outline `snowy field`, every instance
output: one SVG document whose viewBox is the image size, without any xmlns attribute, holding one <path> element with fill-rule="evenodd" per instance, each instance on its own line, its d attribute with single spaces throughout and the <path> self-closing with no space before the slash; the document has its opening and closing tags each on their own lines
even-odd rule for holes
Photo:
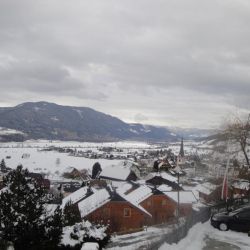
<svg viewBox="0 0 250 250">
<path fill-rule="evenodd" d="M 57 171 L 61 173 L 69 167 L 74 167 L 78 169 L 87 169 L 91 172 L 93 164 L 98 161 L 104 169 L 108 165 L 114 164 L 118 164 L 121 160 L 96 159 L 92 159 L 81 157 L 77 157 L 71 156 L 66 153 L 61 153 L 53 151 L 41 151 L 41 149 L 51 146 L 55 146 L 69 148 L 85 150 L 92 150 L 93 152 L 97 152 L 99 147 L 109 146 L 118 147 L 124 147 L 128 149 L 139 149 L 147 148 L 150 146 L 148 144 L 136 143 L 131 143 L 125 142 L 124 144 L 120 143 L 90 143 L 68 142 L 60 142 L 38 141 L 30 141 L 23 143 L 0 143 L 0 160 L 4 159 L 6 163 L 7 167 L 16 168 L 17 165 L 22 164 L 26 168 L 27 168 L 31 171 L 36 172 L 53 173 Z M 27 155 L 23 158 L 22 157 L 23 155 Z M 7 156 L 10 156 L 9 160 Z"/>
<path fill-rule="evenodd" d="M 85 169 L 91 170 L 94 163 L 98 161 L 102 167 L 112 164 L 117 164 L 120 160 L 93 159 L 86 158 L 82 157 L 78 157 L 70 156 L 65 153 L 60 153 L 52 151 L 40 151 L 36 148 L 0 148 L 0 160 L 5 159 L 6 166 L 12 168 L 16 168 L 17 165 L 22 164 L 24 168 L 28 168 L 30 171 L 37 172 L 45 172 L 45 173 L 49 172 L 53 173 L 58 171 L 62 172 L 69 167 L 74 167 L 80 170 Z M 26 158 L 22 158 L 23 154 L 27 154 L 30 156 Z M 8 156 L 12 157 L 9 159 L 5 158 Z"/>
<path fill-rule="evenodd" d="M 20 142 L 14 142 L 0 143 L 0 147 L 32 147 L 43 148 L 51 146 L 55 146 L 69 148 L 82 148 L 95 149 L 99 147 L 114 147 L 118 148 L 137 149 L 145 149 L 156 148 L 156 145 L 149 144 L 145 142 L 128 141 L 110 142 L 101 143 L 87 142 L 66 141 L 58 141 L 38 140 L 28 140 L 30 141 Z"/>
<path fill-rule="evenodd" d="M 80 170 L 85 169 L 91 171 L 94 163 L 98 161 L 101 165 L 103 169 L 109 165 L 117 165 L 122 160 L 96 159 L 92 159 L 88 158 L 71 156 L 65 153 L 61 153 L 54 151 L 41 151 L 41 149 L 47 148 L 53 146 L 73 149 L 85 151 L 90 150 L 93 152 L 99 152 L 99 149 L 105 147 L 112 147 L 118 149 L 122 149 L 125 155 L 136 151 L 138 152 L 150 150 L 156 150 L 170 148 L 176 154 L 178 154 L 180 149 L 180 142 L 168 144 L 168 146 L 164 145 L 159 145 L 149 144 L 145 142 L 141 142 L 125 141 L 105 143 L 78 142 L 70 141 L 68 142 L 62 141 L 32 140 L 21 143 L 14 142 L 4 143 L 0 143 L 0 160 L 5 159 L 7 167 L 14 168 L 21 163 L 26 168 L 34 172 L 41 172 L 51 174 L 56 172 L 62 173 L 69 167 L 73 167 Z M 185 151 L 187 155 L 196 151 L 197 143 L 189 141 L 191 142 L 185 142 Z M 21 157 L 25 155 L 28 157 Z"/>
<path fill-rule="evenodd" d="M 228 230 L 230 231 L 223 232 L 216 229 L 211 226 L 209 221 L 203 224 L 200 223 L 191 228 L 187 236 L 183 239 L 177 244 L 170 245 L 165 243 L 158 250 L 211 250 L 215 249 L 224 250 L 250 250 L 250 237 L 246 233 L 242 233 Z"/>
<path fill-rule="evenodd" d="M 135 151 L 153 149 L 158 147 L 154 145 L 150 145 L 146 143 L 138 142 L 126 142 L 100 143 L 70 142 L 38 140 L 36 141 L 28 141 L 21 143 L 12 142 L 8 143 L 0 143 L 0 160 L 4 159 L 6 163 L 7 167 L 16 168 L 17 165 L 22 164 L 26 168 L 34 172 L 42 172 L 50 174 L 57 172 L 63 173 L 68 167 L 74 167 L 78 169 L 86 169 L 91 171 L 94 163 L 98 161 L 104 169 L 107 165 L 114 165 L 118 164 L 122 160 L 97 159 L 93 159 L 81 157 L 77 157 L 71 156 L 66 153 L 61 153 L 54 151 L 40 151 L 42 149 L 52 146 L 75 149 L 80 150 L 90 150 L 93 152 L 98 152 L 98 149 L 104 147 L 111 147 L 123 149 L 127 153 Z"/>
</svg>

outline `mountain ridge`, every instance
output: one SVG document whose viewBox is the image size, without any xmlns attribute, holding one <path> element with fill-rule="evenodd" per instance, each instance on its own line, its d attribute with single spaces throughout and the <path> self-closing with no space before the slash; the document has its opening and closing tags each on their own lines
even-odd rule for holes
<svg viewBox="0 0 250 250">
<path fill-rule="evenodd" d="M 178 139 L 178 136 L 172 134 L 168 129 L 161 127 L 149 125 L 144 125 L 137 123 L 132 124 L 126 123 L 116 117 L 100 112 L 88 107 L 65 106 L 42 101 L 43 102 L 28 102 L 20 104 L 14 107 L 4 107 L 0 108 L 0 127 L 17 130 L 23 133 L 23 139 L 38 139 L 61 140 L 92 141 L 132 140 L 157 141 L 161 142 L 170 141 Z M 8 137 L 2 135 L 0 138 L 4 141 L 8 140 Z M 20 141 L 20 133 L 18 138 Z M 11 137 L 13 140 L 13 133 Z"/>
</svg>

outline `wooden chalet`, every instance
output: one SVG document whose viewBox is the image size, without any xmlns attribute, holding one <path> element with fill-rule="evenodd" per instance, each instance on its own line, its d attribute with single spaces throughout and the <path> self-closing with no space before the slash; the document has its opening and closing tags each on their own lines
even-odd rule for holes
<svg viewBox="0 0 250 250">
<path fill-rule="evenodd" d="M 157 189 L 153 189 L 151 195 L 139 204 L 153 216 L 151 218 L 147 218 L 147 224 L 150 225 L 154 225 L 166 223 L 175 217 L 174 213 L 175 209 L 175 206 L 171 200 L 162 192 Z"/>
<path fill-rule="evenodd" d="M 190 215 L 192 211 L 193 205 L 197 203 L 197 200 L 192 191 L 179 191 L 179 215 L 182 216 L 186 216 Z M 164 195 L 165 195 L 168 197 L 170 206 L 174 209 L 174 213 L 175 215 L 177 214 L 178 204 L 178 191 L 163 191 Z M 166 188 L 162 187 L 159 187 L 160 190 L 164 190 Z"/>
<path fill-rule="evenodd" d="M 147 218 L 151 216 L 144 208 L 136 205 L 127 200 L 114 190 L 108 189 L 100 189 L 95 192 L 90 196 L 78 203 L 78 207 L 82 218 L 88 220 L 93 223 L 103 223 L 109 225 L 109 230 L 112 234 L 113 232 L 120 233 L 127 233 L 137 231 L 142 229 L 145 224 Z"/>
<path fill-rule="evenodd" d="M 121 195 L 127 200 L 133 204 L 143 207 L 151 216 L 146 218 L 145 224 L 150 225 L 155 225 L 165 223 L 174 218 L 175 216 L 174 212 L 176 206 L 169 197 L 168 197 L 161 191 L 155 187 L 151 187 L 146 185 L 134 185 L 125 192 L 118 188 L 118 192 L 122 193 Z M 164 191 L 171 191 L 173 188 L 167 185 L 161 185 L 164 186 Z"/>
</svg>

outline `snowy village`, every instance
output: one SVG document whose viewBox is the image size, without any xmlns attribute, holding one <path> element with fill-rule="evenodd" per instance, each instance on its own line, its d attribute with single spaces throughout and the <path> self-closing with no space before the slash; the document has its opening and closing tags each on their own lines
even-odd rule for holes
<svg viewBox="0 0 250 250">
<path fill-rule="evenodd" d="M 0 0 L 0 250 L 250 250 L 250 244 L 250 34 L 250 0 L 120 0 Z"/>
<path fill-rule="evenodd" d="M 187 233 L 194 225 L 211 224 L 210 230 L 227 231 L 231 225 L 211 220 L 214 214 L 234 210 L 249 204 L 250 192 L 250 182 L 247 175 L 243 178 L 244 174 L 239 166 L 235 166 L 237 160 L 232 154 L 226 162 L 224 157 L 229 155 L 223 153 L 219 155 L 214 149 L 214 140 L 197 142 L 180 140 L 182 141 L 166 144 L 151 144 L 135 142 L 100 143 L 90 143 L 39 141 L 30 141 L 19 143 L 1 143 L 1 178 L 0 203 L 5 206 L 7 210 L 1 210 L 1 217 L 4 223 L 10 223 L 6 220 L 14 217 L 9 210 L 17 210 L 14 218 L 23 226 L 31 226 L 35 221 L 25 222 L 34 217 L 32 210 L 23 211 L 12 202 L 20 196 L 27 195 L 33 197 L 35 204 L 24 203 L 23 207 L 27 206 L 36 210 L 40 197 L 35 197 L 35 187 L 43 190 L 43 198 L 41 214 L 49 221 L 56 219 L 61 222 L 52 229 L 56 235 L 55 239 L 47 237 L 45 241 L 52 242 L 49 249 L 91 249 L 95 247 L 99 249 L 165 249 L 163 244 L 173 244 L 186 237 Z M 249 225 L 246 221 L 241 225 L 236 226 L 236 231 L 249 232 Z M 13 183 L 20 180 L 20 174 L 26 183 Z M 14 195 L 16 188 L 21 189 L 18 194 Z M 241 152 L 237 150 L 237 156 L 244 156 Z M 16 228 L 12 233 L 20 234 Z M 14 165 L 19 165 L 16 170 Z M 8 213 L 8 218 L 3 217 Z M 218 158 L 222 160 L 220 164 Z"/>
</svg>

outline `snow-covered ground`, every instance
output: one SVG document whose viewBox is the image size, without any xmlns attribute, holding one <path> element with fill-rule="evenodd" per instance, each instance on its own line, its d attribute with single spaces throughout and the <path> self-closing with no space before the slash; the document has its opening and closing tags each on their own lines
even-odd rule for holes
<svg viewBox="0 0 250 250">
<path fill-rule="evenodd" d="M 114 147 L 118 148 L 137 149 L 146 149 L 155 148 L 156 146 L 145 142 L 129 141 L 108 142 L 102 143 L 87 142 L 67 141 L 58 141 L 38 140 L 27 140 L 29 141 L 21 142 L 12 142 L 0 143 L 0 147 L 37 147 L 42 148 L 52 146 L 64 147 L 69 148 L 85 148 L 94 149 L 100 147 Z"/>
<path fill-rule="evenodd" d="M 22 132 L 17 130 L 11 129 L 0 127 L 0 135 L 8 135 L 21 134 L 25 134 Z"/>
<path fill-rule="evenodd" d="M 80 150 L 90 150 L 93 152 L 98 152 L 99 148 L 106 147 L 111 147 L 119 149 L 123 149 L 125 153 L 142 150 L 147 150 L 156 148 L 157 146 L 142 142 L 135 142 L 129 141 L 105 143 L 77 142 L 71 141 L 67 142 L 61 141 L 33 140 L 22 142 L 17 143 L 17 142 L 0 143 L 0 160 L 5 159 L 7 167 L 16 168 L 17 165 L 22 164 L 26 168 L 33 172 L 43 172 L 48 174 L 52 174 L 56 172 L 62 173 L 69 167 L 73 167 L 77 169 L 86 169 L 90 171 L 95 162 L 99 162 L 104 170 L 106 166 L 118 164 L 121 160 L 97 159 L 92 159 L 88 158 L 71 156 L 66 153 L 61 153 L 54 151 L 41 151 L 41 149 L 51 147 L 51 146 L 75 149 Z"/>
<path fill-rule="evenodd" d="M 91 159 L 82 157 L 77 157 L 71 156 L 65 153 L 60 153 L 53 151 L 40 151 L 36 148 L 0 148 L 0 160 L 5 158 L 6 166 L 12 168 L 16 168 L 21 163 L 23 167 L 27 168 L 31 171 L 36 172 L 45 172 L 45 173 L 49 172 L 53 173 L 57 171 L 62 172 L 69 167 L 74 167 L 78 169 L 86 169 L 91 170 L 94 163 L 98 161 L 104 169 L 108 165 L 112 164 L 116 164 L 120 162 L 120 160 L 95 159 Z M 12 157 L 10 159 L 6 158 L 8 156 Z M 26 155 L 23 159 L 22 156 L 25 154 Z"/>
<path fill-rule="evenodd" d="M 192 227 L 189 232 L 188 235 L 177 244 L 173 244 L 171 245 L 166 243 L 161 246 L 158 250 L 210 250 L 214 249 L 227 250 L 235 250 L 239 249 L 244 250 L 250 250 L 250 237 L 246 233 L 242 233 L 233 231 L 229 231 L 223 232 L 216 229 L 211 226 L 209 221 L 205 223 L 203 224 L 200 223 Z"/>
<path fill-rule="evenodd" d="M 14 168 L 19 164 L 21 164 L 26 168 L 34 172 L 54 173 L 57 172 L 62 173 L 67 167 L 74 167 L 78 169 L 88 169 L 90 172 L 94 163 L 98 161 L 103 169 L 109 165 L 117 165 L 121 160 L 97 159 L 92 159 L 88 158 L 71 156 L 65 153 L 61 153 L 53 151 L 41 151 L 41 149 L 53 146 L 58 147 L 69 148 L 84 151 L 89 150 L 100 153 L 99 149 L 105 147 L 110 147 L 123 150 L 121 154 L 127 155 L 136 151 L 139 152 L 150 150 L 156 150 L 169 148 L 178 155 L 180 147 L 180 142 L 168 144 L 168 146 L 164 145 L 159 145 L 149 144 L 145 142 L 141 142 L 125 141 L 105 143 L 78 142 L 72 141 L 59 141 L 37 140 L 29 140 L 31 141 L 0 143 L 0 160 L 5 159 L 7 167 Z M 188 141 L 190 142 L 185 142 L 185 150 L 187 154 L 189 154 L 196 151 L 197 142 Z"/>
</svg>

